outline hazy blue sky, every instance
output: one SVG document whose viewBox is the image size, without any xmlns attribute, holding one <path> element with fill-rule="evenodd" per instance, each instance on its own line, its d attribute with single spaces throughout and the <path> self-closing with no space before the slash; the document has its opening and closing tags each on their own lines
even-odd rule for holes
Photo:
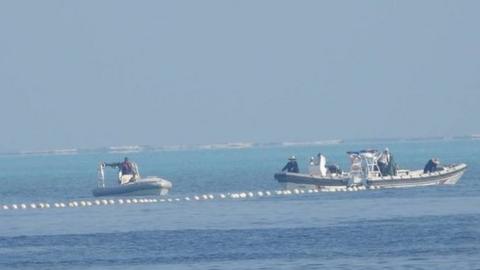
<svg viewBox="0 0 480 270">
<path fill-rule="evenodd" d="M 138 144 L 189 144 L 237 141 L 282 141 L 345 138 L 445 136 L 480 133 L 480 1 L 143 1 L 116 1 L 0 1 L 0 89 L 2 104 L 0 108 L 0 150 L 81 147 Z"/>
</svg>

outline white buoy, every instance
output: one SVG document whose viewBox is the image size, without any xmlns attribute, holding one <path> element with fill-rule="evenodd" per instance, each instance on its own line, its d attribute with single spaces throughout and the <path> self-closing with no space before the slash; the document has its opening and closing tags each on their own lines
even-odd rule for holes
<svg viewBox="0 0 480 270">
<path fill-rule="evenodd" d="M 166 201 L 165 199 L 160 199 L 159 202 L 163 202 L 162 203 Z"/>
<path fill-rule="evenodd" d="M 175 198 L 175 201 L 179 202 L 181 200 L 179 198 Z"/>
<path fill-rule="evenodd" d="M 86 201 L 87 206 L 92 206 L 92 202 L 88 201 Z"/>
<path fill-rule="evenodd" d="M 18 206 L 16 204 L 12 204 L 12 209 L 18 209 Z"/>
<path fill-rule="evenodd" d="M 172 199 L 170 198 L 167 199 L 168 202 L 172 202 Z"/>
<path fill-rule="evenodd" d="M 22 209 L 26 209 L 27 208 L 26 204 L 22 204 L 20 205 Z"/>
<path fill-rule="evenodd" d="M 121 204 L 125 203 L 124 202 L 124 200 L 122 199 L 118 199 L 118 203 Z"/>
<path fill-rule="evenodd" d="M 86 206 L 86 202 L 85 201 L 81 201 L 80 204 L 81 206 L 85 207 Z"/>
<path fill-rule="evenodd" d="M 63 208 L 67 207 L 66 206 L 66 204 L 64 203 L 60 203 L 60 207 Z"/>
<path fill-rule="evenodd" d="M 280 190 L 278 190 L 274 192 L 278 195 L 282 195 L 284 193 Z"/>
<path fill-rule="evenodd" d="M 33 203 L 31 205 L 30 203 L 30 207 L 34 209 L 38 207 Z"/>
<path fill-rule="evenodd" d="M 227 197 L 223 194 L 220 194 L 220 198 L 225 199 Z"/>
<path fill-rule="evenodd" d="M 240 194 L 240 198 L 246 198 L 247 196 L 247 194 L 243 192 L 241 193 Z"/>
<path fill-rule="evenodd" d="M 152 199 L 153 204 L 154 203 L 157 203 L 159 201 L 156 199 Z"/>
<path fill-rule="evenodd" d="M 2 209 L 3 208 L 5 210 L 9 210 L 9 207 L 7 205 L 3 205 Z"/>
<path fill-rule="evenodd" d="M 190 198 L 189 197 L 185 197 L 184 200 L 186 201 L 190 201 Z"/>
<path fill-rule="evenodd" d="M 264 195 L 262 191 L 258 191 L 257 194 L 260 198 L 261 197 Z"/>
<path fill-rule="evenodd" d="M 267 196 L 271 196 L 271 192 L 269 191 L 265 191 L 265 193 Z"/>
<path fill-rule="evenodd" d="M 247 195 L 250 197 L 254 197 L 254 194 L 252 192 L 248 192 Z"/>
<path fill-rule="evenodd" d="M 133 202 L 131 203 L 135 203 L 135 204 L 139 202 L 137 201 L 139 200 L 135 199 L 130 200 Z"/>
<path fill-rule="evenodd" d="M 200 197 L 198 196 L 194 196 L 195 201 L 196 200 L 200 200 Z"/>
</svg>

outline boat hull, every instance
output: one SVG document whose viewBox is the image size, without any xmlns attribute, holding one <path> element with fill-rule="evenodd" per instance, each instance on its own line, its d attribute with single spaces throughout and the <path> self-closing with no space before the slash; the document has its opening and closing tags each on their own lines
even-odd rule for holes
<svg viewBox="0 0 480 270">
<path fill-rule="evenodd" d="M 407 174 L 400 176 L 393 176 L 380 177 L 363 181 L 362 184 L 367 187 L 388 188 L 395 188 L 412 187 L 436 185 L 455 185 L 464 173 L 467 167 L 464 163 L 458 165 L 454 165 L 446 166 L 444 170 L 437 172 L 424 174 L 423 172 L 417 171 L 413 174 Z M 313 187 L 317 188 L 328 187 L 346 187 L 350 186 L 352 182 L 349 176 L 323 177 L 306 174 L 296 173 L 277 173 L 274 177 L 278 182 L 284 185 L 288 188 L 295 186 L 298 187 Z"/>
<path fill-rule="evenodd" d="M 423 174 L 419 177 L 411 176 L 409 175 L 398 178 L 392 177 L 386 177 L 378 179 L 367 180 L 367 185 L 372 186 L 376 186 L 384 188 L 393 188 L 414 187 L 419 186 L 442 185 L 455 185 L 464 173 L 467 167 L 465 164 L 461 164 L 450 167 L 447 171 L 441 172 L 436 172 L 427 174 Z"/>
<path fill-rule="evenodd" d="M 292 187 L 306 188 L 315 187 L 313 188 L 328 187 L 344 187 L 348 185 L 349 179 L 348 177 L 342 178 L 338 177 L 334 178 L 322 177 L 306 174 L 296 173 L 290 173 L 277 173 L 273 176 L 278 182 L 282 184 L 288 189 Z"/>
<path fill-rule="evenodd" d="M 100 196 L 135 196 L 162 195 L 166 195 L 173 185 L 167 180 L 155 177 L 155 178 L 140 179 L 133 183 L 126 184 L 113 187 L 99 187 L 92 190 L 93 195 L 97 197 Z"/>
</svg>

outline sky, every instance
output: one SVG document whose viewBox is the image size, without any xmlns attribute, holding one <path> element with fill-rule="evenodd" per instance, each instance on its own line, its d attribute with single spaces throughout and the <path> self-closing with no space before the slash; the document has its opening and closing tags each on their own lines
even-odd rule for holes
<svg viewBox="0 0 480 270">
<path fill-rule="evenodd" d="M 118 1 L 47 1 L 0 1 L 0 8 L 0 132 L 0 151 L 99 147 L 117 145 L 153 145 L 296 141 L 332 139 L 450 136 L 480 133 L 480 30 L 480 1 L 317 1 L 246 0 L 238 1 Z"/>
</svg>

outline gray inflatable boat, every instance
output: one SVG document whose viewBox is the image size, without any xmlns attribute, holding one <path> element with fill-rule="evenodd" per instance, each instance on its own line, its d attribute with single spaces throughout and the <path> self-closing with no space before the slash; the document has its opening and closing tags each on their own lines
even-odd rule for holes
<svg viewBox="0 0 480 270">
<path fill-rule="evenodd" d="M 338 172 L 334 173 L 330 172 L 325 168 L 317 168 L 309 169 L 308 173 L 281 172 L 274 175 L 275 179 L 286 188 L 337 188 L 359 187 L 372 188 L 397 188 L 414 187 L 436 185 L 453 185 L 457 183 L 467 169 L 467 165 L 463 163 L 440 166 L 433 171 L 425 172 L 422 170 L 397 170 L 394 175 L 382 175 L 379 169 L 378 162 L 379 152 L 375 150 L 364 150 L 357 152 L 348 152 L 352 163 L 350 172 Z M 321 162 L 314 165 L 317 166 L 323 166 Z"/>
<path fill-rule="evenodd" d="M 94 196 L 132 196 L 161 195 L 166 195 L 172 187 L 172 183 L 169 181 L 159 177 L 151 176 L 144 178 L 141 177 L 138 171 L 138 167 L 136 163 L 132 163 L 134 167 L 134 174 L 132 178 L 128 183 L 120 184 L 116 186 L 107 187 L 105 184 L 105 176 L 104 172 L 105 166 L 103 162 L 99 166 L 98 171 L 97 188 L 93 189 L 92 192 Z M 119 171 L 119 181 L 120 183 L 123 176 Z"/>
</svg>

